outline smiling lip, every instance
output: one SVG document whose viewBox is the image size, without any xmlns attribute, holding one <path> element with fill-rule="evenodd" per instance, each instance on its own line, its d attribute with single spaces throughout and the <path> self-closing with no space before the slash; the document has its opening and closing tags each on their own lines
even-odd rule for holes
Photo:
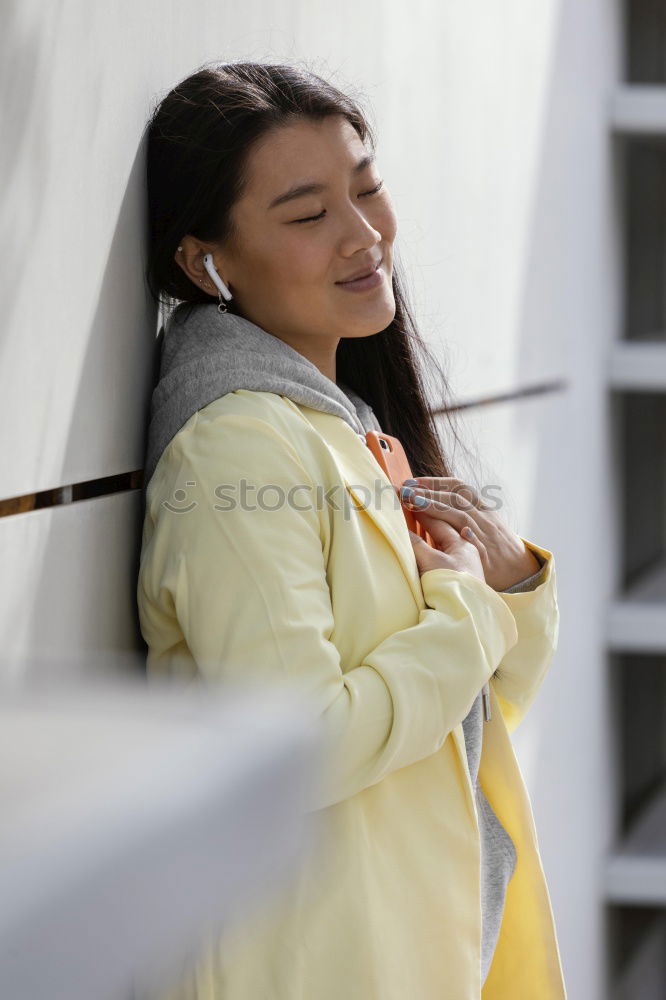
<svg viewBox="0 0 666 1000">
<path fill-rule="evenodd" d="M 343 282 L 337 283 L 340 289 L 349 293 L 359 294 L 363 294 L 368 291 L 380 288 L 384 282 L 384 277 L 381 268 L 377 266 L 377 269 L 371 272 L 367 276 Z"/>
<path fill-rule="evenodd" d="M 383 257 L 376 263 L 377 264 L 373 267 L 357 273 L 347 279 L 335 283 L 337 284 L 346 284 L 364 278 L 368 277 L 376 271 L 382 263 Z"/>
</svg>

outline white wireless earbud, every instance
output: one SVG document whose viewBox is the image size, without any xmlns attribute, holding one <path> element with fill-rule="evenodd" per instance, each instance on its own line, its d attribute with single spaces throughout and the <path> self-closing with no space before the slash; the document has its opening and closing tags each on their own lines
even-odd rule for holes
<svg viewBox="0 0 666 1000">
<path fill-rule="evenodd" d="M 223 297 L 228 301 L 233 297 L 231 292 L 221 278 L 214 264 L 212 254 L 206 254 L 203 258 L 204 266 L 216 286 Z"/>
</svg>

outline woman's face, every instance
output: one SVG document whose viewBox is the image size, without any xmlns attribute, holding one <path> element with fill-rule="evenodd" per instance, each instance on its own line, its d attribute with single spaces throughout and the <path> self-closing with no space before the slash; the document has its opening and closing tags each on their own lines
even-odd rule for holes
<svg viewBox="0 0 666 1000">
<path fill-rule="evenodd" d="M 330 357 L 340 337 L 363 337 L 377 333 L 388 326 L 396 313 L 392 287 L 393 244 L 398 226 L 393 205 L 376 163 L 368 160 L 368 150 L 345 117 L 336 114 L 317 122 L 305 121 L 286 126 L 263 140 L 250 154 L 248 188 L 232 210 L 240 246 L 214 249 L 215 265 L 231 290 L 241 314 L 313 359 Z M 361 291 L 350 291 L 337 283 L 372 268 L 380 260 L 378 285 Z M 294 188 L 314 184 L 321 189 L 284 198 Z"/>
</svg>

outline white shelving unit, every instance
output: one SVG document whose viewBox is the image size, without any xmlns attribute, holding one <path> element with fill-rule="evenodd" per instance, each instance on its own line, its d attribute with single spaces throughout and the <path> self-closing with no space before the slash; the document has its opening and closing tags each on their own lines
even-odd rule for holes
<svg viewBox="0 0 666 1000">
<path fill-rule="evenodd" d="M 611 124 L 615 131 L 628 135 L 666 135 L 666 88 L 661 85 L 634 85 L 620 85 L 611 99 Z"/>
<path fill-rule="evenodd" d="M 603 886 L 608 918 L 607 955 L 611 1000 L 662 1000 L 666 995 L 666 0 L 624 0 L 624 78 L 609 101 L 609 129 L 618 157 L 620 199 L 624 240 L 624 321 L 619 340 L 611 345 L 607 368 L 621 513 L 618 528 L 620 582 L 608 610 L 606 636 L 609 661 L 615 668 L 614 734 L 618 754 L 615 835 L 604 865 Z"/>
<path fill-rule="evenodd" d="M 662 907 L 666 905 L 666 839 L 663 834 L 666 829 L 666 781 L 664 781 L 634 821 L 629 831 L 610 857 L 606 869 L 606 898 L 622 905 L 630 904 L 656 906 Z"/>
<path fill-rule="evenodd" d="M 630 391 L 651 391 L 666 392 L 666 330 L 654 336 L 656 340 L 663 337 L 663 343 L 653 342 L 622 342 L 614 344 L 610 353 L 608 371 L 608 379 L 610 386 L 616 389 Z"/>
<path fill-rule="evenodd" d="M 635 582 L 625 588 L 623 592 L 610 606 L 607 627 L 607 643 L 611 650 L 621 652 L 627 650 L 657 654 L 666 652 L 666 559 L 662 558 L 653 566 L 640 575 Z"/>
</svg>

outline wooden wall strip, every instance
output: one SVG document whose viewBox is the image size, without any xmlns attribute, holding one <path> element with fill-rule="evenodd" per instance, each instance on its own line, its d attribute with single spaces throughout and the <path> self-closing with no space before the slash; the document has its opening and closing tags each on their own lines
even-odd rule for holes
<svg viewBox="0 0 666 1000">
<path fill-rule="evenodd" d="M 10 516 L 48 507 L 57 506 L 143 487 L 143 469 L 130 472 L 57 487 L 30 494 L 0 499 L 0 517 Z M 433 410 L 436 416 L 444 413 L 522 399 L 530 396 L 541 395 L 555 391 L 562 391 L 567 385 L 566 380 L 556 380 L 498 394 L 492 394 L 488 396 L 461 402 Z"/>
</svg>

